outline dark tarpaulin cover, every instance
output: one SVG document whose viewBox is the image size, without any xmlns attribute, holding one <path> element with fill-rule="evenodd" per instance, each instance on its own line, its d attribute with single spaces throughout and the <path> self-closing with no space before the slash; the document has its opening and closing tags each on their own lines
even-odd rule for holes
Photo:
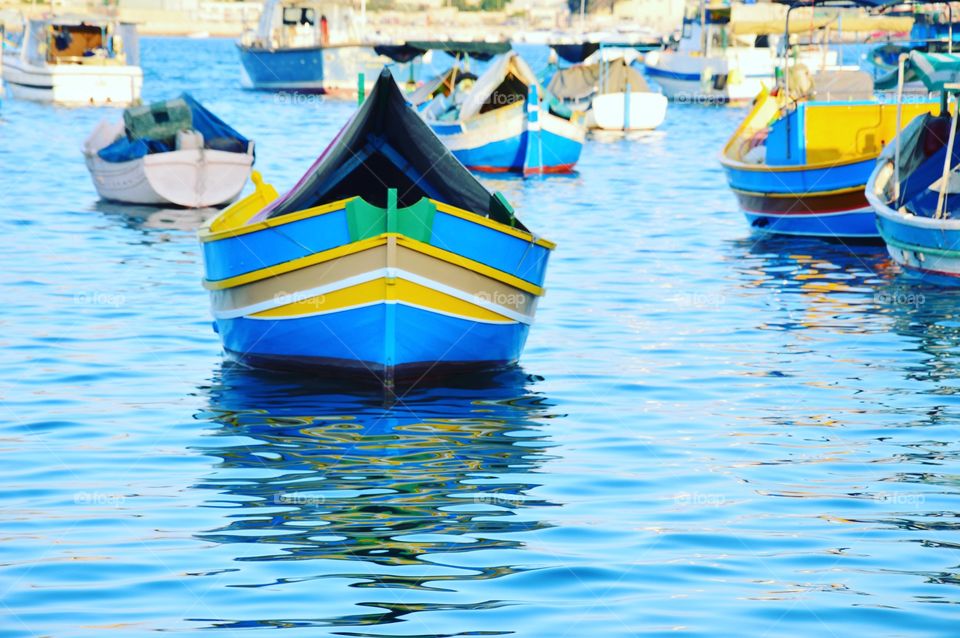
<svg viewBox="0 0 960 638">
<path fill-rule="evenodd" d="M 389 188 L 397 189 L 399 207 L 407 207 L 426 197 L 521 228 L 482 184 L 452 154 L 414 110 L 410 108 L 389 70 L 384 68 L 369 96 L 310 169 L 293 188 L 257 217 L 273 218 L 357 195 L 375 206 L 385 207 Z"/>
<path fill-rule="evenodd" d="M 546 89 L 558 98 L 575 100 L 585 98 L 596 93 L 613 93 L 624 92 L 628 83 L 632 92 L 648 92 L 649 88 L 641 73 L 620 58 L 605 63 L 606 71 L 601 75 L 601 63 L 589 65 L 582 64 L 559 70 L 554 75 Z M 600 86 L 602 80 L 604 86 Z"/>
<path fill-rule="evenodd" d="M 511 44 L 507 42 L 459 41 L 410 41 L 400 45 L 379 45 L 374 47 L 376 54 L 387 56 L 399 63 L 405 63 L 431 50 L 443 51 L 454 56 L 469 56 L 477 60 L 486 61 L 497 55 L 507 52 L 511 49 Z"/>
<path fill-rule="evenodd" d="M 551 46 L 557 53 L 560 58 L 570 63 L 577 63 L 582 62 L 588 57 L 599 49 L 599 43 L 593 42 L 584 42 L 573 44 L 555 44 Z"/>
<path fill-rule="evenodd" d="M 205 108 L 188 93 L 184 93 L 180 96 L 190 108 L 192 120 L 191 129 L 201 133 L 204 139 L 204 148 L 231 152 L 246 153 L 249 146 L 250 141 Z M 132 140 L 127 137 L 121 137 L 97 153 L 100 158 L 109 162 L 125 162 L 140 158 L 147 154 L 174 151 L 169 145 L 169 141 L 148 139 Z"/>
</svg>

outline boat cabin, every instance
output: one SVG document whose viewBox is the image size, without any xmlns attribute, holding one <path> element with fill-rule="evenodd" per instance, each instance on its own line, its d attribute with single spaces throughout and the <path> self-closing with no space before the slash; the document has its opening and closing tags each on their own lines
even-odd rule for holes
<svg viewBox="0 0 960 638">
<path fill-rule="evenodd" d="M 29 20 L 21 51 L 27 62 L 39 66 L 50 64 L 111 64 L 139 66 L 139 43 L 135 24 L 105 20 L 81 18 L 73 19 L 54 18 Z"/>
<path fill-rule="evenodd" d="M 784 100 L 763 91 L 754 110 L 731 140 L 725 155 L 732 160 L 752 164 L 783 166 L 831 164 L 870 160 L 878 155 L 885 145 L 895 137 L 897 126 L 896 104 L 882 103 L 873 98 L 872 83 L 869 93 L 865 89 L 866 73 L 847 71 L 815 75 L 809 98 L 784 107 Z M 904 121 L 930 111 L 930 103 L 904 104 L 902 117 Z M 837 90 L 845 82 L 836 76 L 842 73 L 854 75 L 846 80 L 847 94 Z M 837 93 L 829 93 L 830 87 Z"/>
<path fill-rule="evenodd" d="M 309 0 L 267 0 L 264 4 L 256 31 L 243 36 L 243 45 L 269 49 L 312 48 L 328 46 L 334 43 L 354 42 L 360 40 L 360 27 L 350 5 L 333 2 L 320 2 Z"/>
</svg>

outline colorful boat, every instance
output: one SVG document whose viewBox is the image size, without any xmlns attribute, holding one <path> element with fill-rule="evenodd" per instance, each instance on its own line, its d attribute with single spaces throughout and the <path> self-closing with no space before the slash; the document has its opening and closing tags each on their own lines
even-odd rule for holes
<svg viewBox="0 0 960 638">
<path fill-rule="evenodd" d="M 789 91 L 781 87 L 772 92 L 763 89 L 753 108 L 726 144 L 721 159 L 728 182 L 751 226 L 758 231 L 783 234 L 869 240 L 878 236 L 873 213 L 864 195 L 864 188 L 880 150 L 897 134 L 897 104 L 879 102 L 874 98 L 872 79 L 861 71 L 832 71 L 814 75 L 811 83 L 802 85 L 800 74 L 791 73 L 794 88 Z M 914 117 L 938 108 L 936 104 L 924 102 L 902 106 L 905 117 Z"/>
<path fill-rule="evenodd" d="M 281 197 L 254 172 L 255 193 L 228 208 L 201 233 L 206 287 L 210 292 L 215 323 L 228 356 L 255 367 L 332 370 L 374 377 L 388 387 L 396 380 L 466 370 L 498 368 L 517 362 L 535 314 L 553 244 L 528 232 L 501 194 L 492 194 L 454 158 L 407 103 L 388 70 L 384 68 L 370 96 L 296 186 Z"/>
<path fill-rule="evenodd" d="M 960 150 L 957 141 L 957 96 L 960 92 L 960 54 L 934 54 L 912 51 L 900 70 L 902 82 L 921 81 L 929 92 L 939 92 L 943 97 L 943 107 L 937 116 L 925 112 L 914 118 L 885 150 L 876 164 L 867 186 L 867 197 L 877 215 L 876 224 L 892 259 L 907 271 L 922 276 L 926 282 L 960 286 Z M 953 115 L 946 109 L 948 96 L 954 99 Z"/>
<path fill-rule="evenodd" d="M 436 134 L 462 163 L 473 170 L 487 172 L 519 172 L 525 175 L 570 172 L 578 161 L 586 134 L 582 114 L 570 110 L 542 89 L 535 74 L 516 52 L 511 51 L 496 58 L 466 93 L 455 92 L 450 96 L 439 95 L 423 109 L 424 118 Z"/>
</svg>

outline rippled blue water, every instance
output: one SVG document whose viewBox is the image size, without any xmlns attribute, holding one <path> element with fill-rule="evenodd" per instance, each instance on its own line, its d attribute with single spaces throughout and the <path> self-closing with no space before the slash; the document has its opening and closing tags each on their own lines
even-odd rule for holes
<svg viewBox="0 0 960 638">
<path fill-rule="evenodd" d="M 281 627 L 285 636 L 601 636 L 957 635 L 960 571 L 957 371 L 960 342 L 959 293 L 914 286 L 898 277 L 880 248 L 751 237 L 715 159 L 743 111 L 672 106 L 662 131 L 633 139 L 595 140 L 586 147 L 577 176 L 541 180 L 487 180 L 513 201 L 528 225 L 559 243 L 521 370 L 412 391 L 391 407 L 374 394 L 223 367 L 201 286 L 195 212 L 138 209 L 98 203 L 78 149 L 85 135 L 106 111 L 60 109 L 8 100 L 0 112 L 0 162 L 5 203 L 0 222 L 0 403 L 0 636 L 211 635 Z M 166 97 L 184 87 L 258 142 L 258 167 L 281 187 L 293 184 L 350 113 L 349 103 L 289 101 L 239 89 L 236 55 L 227 41 L 146 40 L 146 98 Z"/>
</svg>

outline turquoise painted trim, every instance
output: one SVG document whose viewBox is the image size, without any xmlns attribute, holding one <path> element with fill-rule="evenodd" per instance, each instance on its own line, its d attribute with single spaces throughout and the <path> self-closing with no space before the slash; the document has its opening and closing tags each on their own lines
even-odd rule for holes
<svg viewBox="0 0 960 638">
<path fill-rule="evenodd" d="M 911 252 L 916 252 L 925 253 L 933 255 L 951 258 L 960 259 L 960 250 L 951 250 L 922 245 L 913 244 L 899 240 L 894 237 L 884 235 L 883 238 L 886 243 L 902 250 L 907 250 Z"/>
</svg>

